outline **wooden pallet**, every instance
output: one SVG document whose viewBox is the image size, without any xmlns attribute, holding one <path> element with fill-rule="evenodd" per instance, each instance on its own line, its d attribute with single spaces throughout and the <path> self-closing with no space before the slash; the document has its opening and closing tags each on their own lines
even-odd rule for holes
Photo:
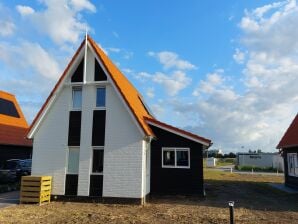
<svg viewBox="0 0 298 224">
<path fill-rule="evenodd" d="M 51 187 L 52 177 L 50 176 L 23 176 L 21 181 L 20 202 L 21 203 L 37 203 L 40 205 L 46 203 L 50 203 L 51 191 Z"/>
</svg>

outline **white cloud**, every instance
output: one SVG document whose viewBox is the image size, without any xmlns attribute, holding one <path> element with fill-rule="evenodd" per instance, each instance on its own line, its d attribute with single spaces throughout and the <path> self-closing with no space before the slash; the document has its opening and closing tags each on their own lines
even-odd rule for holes
<svg viewBox="0 0 298 224">
<path fill-rule="evenodd" d="M 154 98 L 155 95 L 154 88 L 150 87 L 152 88 L 147 88 L 146 92 L 146 96 L 150 98 Z"/>
<path fill-rule="evenodd" d="M 0 43 L 0 48 L 2 53 L 0 53 L 0 59 L 7 63 L 6 64 L 15 69 L 19 69 L 20 73 L 24 69 L 31 69 L 38 74 L 48 79 L 56 80 L 61 74 L 61 70 L 59 65 L 55 58 L 51 55 L 37 43 L 27 42 L 26 41 L 19 44 L 15 44 L 15 46 L 11 46 L 7 43 Z"/>
<path fill-rule="evenodd" d="M 27 13 L 27 18 L 30 18 L 31 23 L 42 33 L 49 35 L 54 42 L 60 45 L 67 43 L 74 43 L 78 42 L 80 35 L 90 28 L 88 24 L 82 21 L 80 14 L 83 11 L 95 12 L 96 10 L 95 6 L 87 0 L 74 0 L 70 1 L 64 0 L 44 0 L 40 1 L 46 6 L 46 9 L 38 10 L 34 11 L 29 14 Z M 29 7 L 29 6 L 23 6 L 23 14 L 24 12 L 24 7 Z"/>
<path fill-rule="evenodd" d="M 70 0 L 70 3 L 76 11 L 88 10 L 92 12 L 96 12 L 96 8 L 90 1 L 86 0 Z"/>
<path fill-rule="evenodd" d="M 180 58 L 176 53 L 168 51 L 163 51 L 155 53 L 156 52 L 149 51 L 148 54 L 149 56 L 157 58 L 162 65 L 163 65 L 164 69 L 168 69 L 172 68 L 180 70 L 187 70 L 196 69 L 196 66 L 192 64 L 188 61 L 180 59 Z"/>
<path fill-rule="evenodd" d="M 174 96 L 178 94 L 181 90 L 185 89 L 191 82 L 191 78 L 187 77 L 185 73 L 182 71 L 175 71 L 170 75 L 168 75 L 161 72 L 157 72 L 153 74 L 150 74 L 145 72 L 141 72 L 136 75 L 135 78 L 143 82 L 149 80 L 158 84 L 162 85 L 165 89 L 166 93 L 170 96 Z"/>
<path fill-rule="evenodd" d="M 8 36 L 12 35 L 15 31 L 16 27 L 14 23 L 11 21 L 0 21 L 0 36 Z"/>
<path fill-rule="evenodd" d="M 29 6 L 19 5 L 17 5 L 16 8 L 19 13 L 23 16 L 29 15 L 34 13 L 35 12 L 34 9 Z"/>
<path fill-rule="evenodd" d="M 233 58 L 238 64 L 242 64 L 244 62 L 245 58 L 245 53 L 241 51 L 240 51 L 237 47 L 234 54 L 233 53 Z"/>
<path fill-rule="evenodd" d="M 244 67 L 243 71 L 238 80 L 237 85 L 231 85 L 225 73 L 214 72 L 206 75 L 206 79 L 201 81 L 193 93 L 197 98 L 195 102 L 188 103 L 184 101 L 172 102 L 172 106 L 184 117 L 188 115 L 194 117 L 187 125 L 189 129 L 212 139 L 215 147 L 220 145 L 226 151 L 257 149 L 268 151 L 274 151 L 277 144 L 297 112 L 298 98 L 298 92 L 296 87 L 298 83 L 298 30 L 298 8 L 295 1 L 284 1 L 261 7 L 247 12 L 240 22 L 240 28 L 244 31 L 241 42 L 247 50 L 245 61 L 240 57 Z M 195 120 L 199 120 L 196 125 Z M 241 150 L 241 146 L 246 147 Z"/>
</svg>

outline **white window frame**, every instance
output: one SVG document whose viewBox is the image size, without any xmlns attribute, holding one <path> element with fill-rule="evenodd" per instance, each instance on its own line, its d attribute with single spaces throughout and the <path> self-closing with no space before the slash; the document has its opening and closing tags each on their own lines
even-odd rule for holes
<svg viewBox="0 0 298 224">
<path fill-rule="evenodd" d="M 162 147 L 162 160 L 161 162 L 162 168 L 177 168 L 190 169 L 190 148 L 182 148 L 166 147 Z M 187 151 L 188 153 L 188 166 L 178 166 L 177 163 L 177 151 Z M 164 165 L 164 159 L 163 154 L 164 156 L 164 151 L 174 151 L 175 153 L 174 152 L 175 158 L 175 164 L 174 166 L 170 165 Z"/>
<path fill-rule="evenodd" d="M 105 110 L 106 108 L 106 101 L 107 91 L 106 86 L 103 86 L 99 85 L 101 86 L 96 86 L 95 91 L 95 110 Z M 105 106 L 97 106 L 97 89 L 105 89 Z"/>
<path fill-rule="evenodd" d="M 68 171 L 69 161 L 69 157 L 70 149 L 77 149 L 79 151 L 79 155 L 80 155 L 80 147 L 78 146 L 69 146 L 67 150 L 67 163 L 66 170 L 66 174 L 71 174 L 78 175 L 79 173 L 80 158 L 79 156 L 78 166 L 78 171 L 77 173 L 71 172 Z"/>
<path fill-rule="evenodd" d="M 71 104 L 72 108 L 72 111 L 80 111 L 82 110 L 83 98 L 83 89 L 81 85 L 77 85 L 79 86 L 73 86 L 72 89 L 72 106 Z M 80 90 L 81 92 L 81 99 L 82 97 L 81 102 L 81 107 L 74 107 L 74 94 L 75 90 Z"/>
<path fill-rule="evenodd" d="M 102 150 L 103 152 L 103 156 L 104 154 L 104 146 L 93 146 L 92 155 L 92 160 L 91 165 L 92 163 L 91 170 L 91 175 L 103 175 L 103 171 L 101 172 L 93 172 L 93 164 L 94 160 L 93 159 L 94 154 L 94 150 Z M 103 164 L 104 162 L 104 157 L 103 159 Z"/>
<path fill-rule="evenodd" d="M 288 175 L 291 176 L 298 177 L 298 153 L 287 153 L 288 170 Z M 293 171 L 291 171 L 290 166 L 291 165 L 290 162 L 293 162 Z"/>
</svg>

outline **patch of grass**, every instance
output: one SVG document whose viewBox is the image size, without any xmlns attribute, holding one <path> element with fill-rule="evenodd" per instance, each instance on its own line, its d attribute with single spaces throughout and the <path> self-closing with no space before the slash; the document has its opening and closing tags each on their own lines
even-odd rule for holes
<svg viewBox="0 0 298 224">
<path fill-rule="evenodd" d="M 217 158 L 216 166 L 224 166 L 231 165 L 235 165 L 235 158 L 219 158 L 218 160 Z"/>
<path fill-rule="evenodd" d="M 242 174 L 226 172 L 210 169 L 204 169 L 204 179 L 207 180 L 218 180 L 225 181 L 246 182 L 275 183 L 283 183 L 284 181 L 284 177 L 282 176 L 253 174 Z"/>
</svg>

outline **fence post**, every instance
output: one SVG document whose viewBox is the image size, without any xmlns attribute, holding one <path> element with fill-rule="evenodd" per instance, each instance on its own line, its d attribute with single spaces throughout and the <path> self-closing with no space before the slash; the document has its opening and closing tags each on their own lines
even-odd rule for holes
<svg viewBox="0 0 298 224">
<path fill-rule="evenodd" d="M 230 218 L 230 224 L 234 224 L 234 201 L 230 201 L 228 202 L 229 206 Z"/>
</svg>

